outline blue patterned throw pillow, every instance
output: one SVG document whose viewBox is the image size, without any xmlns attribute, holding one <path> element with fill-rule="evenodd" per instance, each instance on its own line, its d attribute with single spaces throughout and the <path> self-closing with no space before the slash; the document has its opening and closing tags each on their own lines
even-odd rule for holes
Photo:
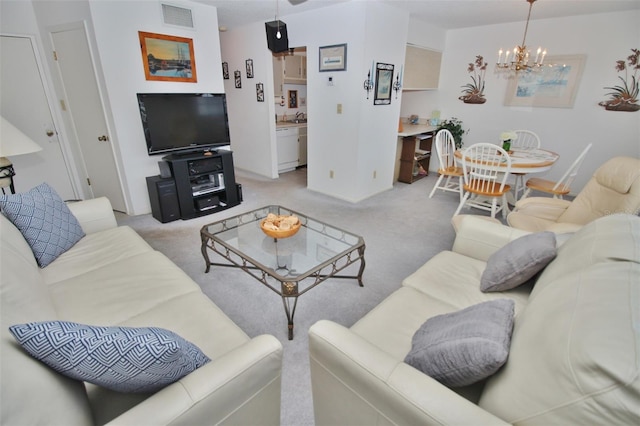
<svg viewBox="0 0 640 426">
<path fill-rule="evenodd" d="M 5 216 L 19 229 L 30 246 L 38 264 L 41 268 L 46 266 L 78 242 L 85 234 L 77 220 L 57 193 L 48 184 L 44 183 L 26 192 L 28 193 L 0 195 L 0 208 Z"/>
<path fill-rule="evenodd" d="M 57 371 L 71 378 L 88 382 L 119 392 L 134 393 L 145 393 L 154 392 L 176 381 L 210 361 L 197 346 L 168 330 L 154 327 L 135 328 L 131 327 L 99 327 L 61 321 L 49 321 L 9 326 L 10 332 L 28 353 Z"/>
</svg>

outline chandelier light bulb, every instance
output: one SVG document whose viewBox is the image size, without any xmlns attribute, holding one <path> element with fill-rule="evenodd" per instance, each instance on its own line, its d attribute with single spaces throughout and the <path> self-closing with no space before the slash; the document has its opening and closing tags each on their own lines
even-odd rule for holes
<svg viewBox="0 0 640 426">
<path fill-rule="evenodd" d="M 279 30 L 279 28 L 276 34 L 276 37 L 277 39 L 281 39 L 281 34 Z"/>
<path fill-rule="evenodd" d="M 533 3 L 538 0 L 525 0 L 529 5 L 529 9 L 524 32 L 521 44 L 516 45 L 513 50 L 507 50 L 503 53 L 502 47 L 498 52 L 498 60 L 496 64 L 495 71 L 506 77 L 511 77 L 520 71 L 524 71 L 529 72 L 541 69 L 547 51 L 541 47 L 537 48 L 535 59 L 533 59 L 533 53 L 527 48 L 526 39 Z M 504 62 L 502 56 L 505 52 Z M 511 52 L 514 56 L 510 59 Z"/>
</svg>

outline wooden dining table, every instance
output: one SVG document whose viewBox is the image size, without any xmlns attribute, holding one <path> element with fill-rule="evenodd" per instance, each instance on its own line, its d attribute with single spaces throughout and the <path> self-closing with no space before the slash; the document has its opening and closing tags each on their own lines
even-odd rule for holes
<svg viewBox="0 0 640 426">
<path fill-rule="evenodd" d="M 559 154 L 545 149 L 519 149 L 515 148 L 508 152 L 511 159 L 511 173 L 520 175 L 524 175 L 536 173 L 541 173 L 549 170 L 559 158 Z M 455 151 L 454 155 L 457 161 L 461 163 L 464 149 L 460 149 Z M 512 193 L 509 199 L 509 203 L 514 205 L 517 200 Z M 514 188 L 514 193 L 517 194 L 520 188 Z M 501 164 L 501 167 L 506 167 L 506 161 L 504 165 Z"/>
</svg>

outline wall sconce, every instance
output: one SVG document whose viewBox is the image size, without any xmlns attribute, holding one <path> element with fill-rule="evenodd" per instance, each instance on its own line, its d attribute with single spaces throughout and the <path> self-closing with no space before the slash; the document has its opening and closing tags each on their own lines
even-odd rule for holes
<svg viewBox="0 0 640 426">
<path fill-rule="evenodd" d="M 363 84 L 364 89 L 367 93 L 367 99 L 369 99 L 369 94 L 374 88 L 374 82 L 372 78 L 372 73 L 373 67 L 371 71 L 370 69 L 367 76 Z"/>
<path fill-rule="evenodd" d="M 401 70 L 400 70 L 399 74 L 396 75 L 396 80 L 393 84 L 393 89 L 395 92 L 396 98 L 397 100 L 398 95 L 398 91 L 400 91 L 402 87 L 402 80 L 403 66 L 401 66 Z"/>
</svg>

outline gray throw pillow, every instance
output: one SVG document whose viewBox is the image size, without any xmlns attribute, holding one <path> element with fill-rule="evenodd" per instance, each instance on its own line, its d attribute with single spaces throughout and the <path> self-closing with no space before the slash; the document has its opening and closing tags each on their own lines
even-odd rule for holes
<svg viewBox="0 0 640 426">
<path fill-rule="evenodd" d="M 33 252 L 38 265 L 42 268 L 46 266 L 78 242 L 85 234 L 80 224 L 54 189 L 47 184 L 43 183 L 25 193 L 17 194 L 0 195 L 0 208 L 5 216 L 20 230 Z"/>
<path fill-rule="evenodd" d="M 23 348 L 31 355 L 60 373 L 77 380 L 89 382 L 118 392 L 137 393 L 147 393 L 154 392 L 176 381 L 210 361 L 208 357 L 195 345 L 169 330 L 153 327 L 98 327 L 62 321 L 47 321 L 34 323 L 14 325 L 8 328 Z"/>
<path fill-rule="evenodd" d="M 531 234 L 515 239 L 501 248 L 489 257 L 486 267 L 481 278 L 480 288 L 482 292 L 493 292 L 510 290 L 526 282 L 550 263 L 555 257 L 557 253 L 555 233 L 546 231 Z"/>
<path fill-rule="evenodd" d="M 412 348 L 404 360 L 408 364 L 421 371 L 445 385 L 451 387 L 466 386 L 486 378 L 494 373 L 507 361 L 513 327 L 514 303 L 511 299 L 499 299 L 474 305 L 458 311 L 430 318 L 417 330 L 412 339 Z"/>
</svg>

